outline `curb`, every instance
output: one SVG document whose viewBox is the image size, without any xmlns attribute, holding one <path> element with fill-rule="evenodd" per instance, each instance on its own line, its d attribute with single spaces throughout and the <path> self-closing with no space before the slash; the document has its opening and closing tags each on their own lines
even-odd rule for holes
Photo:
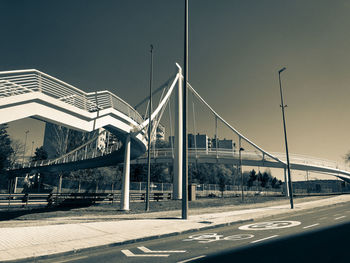
<svg viewBox="0 0 350 263">
<path fill-rule="evenodd" d="M 48 255 L 44 255 L 36 257 L 30 257 L 5 261 L 0 261 L 5 263 L 16 262 L 20 263 L 25 262 L 34 261 L 53 258 L 72 255 L 78 253 L 82 253 L 86 251 L 98 250 L 99 249 L 114 247 L 145 241 L 154 240 L 156 239 L 170 237 L 193 232 L 207 230 L 221 227 L 250 222 L 255 221 L 252 217 L 251 219 L 241 220 L 224 223 L 207 226 L 176 232 L 169 233 L 158 235 L 134 239 L 102 245 L 97 246 L 93 246 L 88 248 L 77 249 L 69 251 L 56 253 Z"/>
</svg>

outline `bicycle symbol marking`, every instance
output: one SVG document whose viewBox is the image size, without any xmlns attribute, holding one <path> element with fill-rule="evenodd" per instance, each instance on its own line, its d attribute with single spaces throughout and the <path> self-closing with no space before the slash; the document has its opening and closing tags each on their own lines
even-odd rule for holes
<svg viewBox="0 0 350 263">
<path fill-rule="evenodd" d="M 236 241 L 240 240 L 249 239 L 254 237 L 254 235 L 250 234 L 238 234 L 225 237 L 216 233 L 207 233 L 203 234 L 198 234 L 189 236 L 188 238 L 183 240 L 184 241 L 197 241 L 200 243 L 207 243 L 219 241 L 224 240 Z"/>
<path fill-rule="evenodd" d="M 241 230 L 267 230 L 276 229 L 287 228 L 297 226 L 301 224 L 301 222 L 297 221 L 271 221 L 269 222 L 265 222 L 257 223 L 241 226 L 238 228 Z"/>
</svg>

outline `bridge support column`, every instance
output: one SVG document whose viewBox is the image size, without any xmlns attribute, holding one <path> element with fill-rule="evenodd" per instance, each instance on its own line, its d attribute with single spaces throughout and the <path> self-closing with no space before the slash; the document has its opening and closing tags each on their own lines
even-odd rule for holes
<svg viewBox="0 0 350 263">
<path fill-rule="evenodd" d="M 285 191 L 287 197 L 289 197 L 289 191 L 288 182 L 288 178 L 286 174 L 286 168 L 284 168 L 284 175 L 285 189 L 286 193 Z"/>
<path fill-rule="evenodd" d="M 130 181 L 130 134 L 128 134 L 125 141 L 124 163 L 123 170 L 122 186 L 121 199 L 120 206 L 120 210 L 127 211 L 129 210 L 129 201 Z"/>
<path fill-rule="evenodd" d="M 174 149 L 175 147 L 174 156 L 173 169 L 174 173 L 173 180 L 173 199 L 182 199 L 182 171 L 183 153 L 182 155 L 183 149 L 183 136 L 182 132 L 183 128 L 183 98 L 182 86 L 183 80 L 182 73 L 182 69 L 178 65 L 178 71 L 179 77 L 177 89 L 175 93 L 175 122 L 174 145 Z"/>
</svg>

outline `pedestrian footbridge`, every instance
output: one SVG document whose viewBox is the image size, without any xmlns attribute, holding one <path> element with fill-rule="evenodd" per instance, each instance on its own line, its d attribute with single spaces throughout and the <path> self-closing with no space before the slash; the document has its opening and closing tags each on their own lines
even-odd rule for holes
<svg viewBox="0 0 350 263">
<path fill-rule="evenodd" d="M 116 135 L 122 142 L 122 146 L 117 148 L 113 146 L 107 147 L 103 152 L 90 145 L 96 145 L 97 136 L 78 148 L 53 160 L 49 160 L 16 164 L 8 170 L 12 173 L 25 173 L 47 171 L 65 171 L 113 165 L 124 162 L 122 209 L 128 210 L 130 161 L 137 163 L 145 163 L 148 139 L 147 132 L 149 120 L 142 118 L 138 111 L 116 95 L 106 90 L 87 93 L 75 87 L 56 78 L 34 69 L 0 72 L 0 125 L 25 118 L 33 118 L 67 127 L 79 131 L 90 132 L 102 128 Z M 220 121 L 227 128 L 238 138 L 239 150 L 243 142 L 249 146 L 253 151 L 229 151 L 216 147 L 212 149 L 189 149 L 189 162 L 240 164 L 247 166 L 269 167 L 287 169 L 284 154 L 267 152 L 255 144 L 224 120 L 199 94 L 188 82 L 187 88 L 201 104 L 205 106 L 214 117 L 216 122 Z M 170 149 L 158 149 L 152 152 L 152 162 L 174 162 L 174 198 L 182 198 L 182 109 L 181 105 L 183 77 L 181 67 L 177 64 L 178 72 L 172 81 L 169 81 L 164 89 L 160 102 L 151 115 L 153 135 L 172 94 L 175 96 L 175 121 L 174 147 Z M 341 167 L 333 162 L 305 156 L 291 155 L 291 169 L 308 171 L 328 174 L 350 182 L 350 172 L 347 167 Z"/>
</svg>

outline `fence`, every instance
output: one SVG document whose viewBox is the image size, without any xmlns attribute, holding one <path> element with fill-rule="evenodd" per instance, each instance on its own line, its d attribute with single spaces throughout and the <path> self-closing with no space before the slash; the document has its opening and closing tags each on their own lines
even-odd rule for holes
<svg viewBox="0 0 350 263">
<path fill-rule="evenodd" d="M 57 177 L 56 181 L 48 185 L 41 186 L 36 188 L 31 188 L 30 192 L 37 193 L 49 192 L 56 193 L 120 193 L 121 185 L 119 182 L 115 182 L 107 183 L 103 181 L 88 181 L 67 179 L 63 179 L 60 181 Z M 301 186 L 297 183 L 293 183 L 293 191 L 297 194 L 304 194 L 312 192 L 319 193 L 332 193 L 345 191 L 340 186 L 331 188 L 330 185 L 322 185 L 322 188 L 318 189 L 315 187 L 310 187 L 308 192 L 305 186 Z M 244 192 L 248 195 L 264 195 L 283 194 L 284 190 L 284 186 L 282 184 L 280 188 L 264 188 L 260 186 L 253 186 L 249 188 L 246 186 L 243 187 Z M 222 194 L 219 184 L 197 184 L 196 187 L 197 196 L 221 196 Z M 150 188 L 151 192 L 158 192 L 171 193 L 173 189 L 173 185 L 170 183 L 161 183 L 151 182 Z M 145 182 L 130 182 L 130 193 L 145 193 L 147 184 Z M 226 185 L 223 192 L 224 196 L 237 195 L 241 194 L 241 187 L 238 185 Z M 26 183 L 24 177 L 17 177 L 14 189 L 14 193 L 21 193 L 26 192 Z M 0 189 L 0 193 L 8 193 L 8 189 Z M 311 182 L 307 185 L 312 186 Z"/>
<path fill-rule="evenodd" d="M 8 210 L 14 208 L 30 208 L 47 207 L 47 208 L 60 206 L 63 207 L 70 207 L 89 206 L 95 204 L 100 204 L 107 203 L 112 204 L 115 202 L 119 202 L 121 198 L 121 193 L 63 193 L 59 194 L 51 193 L 24 193 L 16 194 L 0 194 L 0 211 L 6 209 Z M 165 201 L 171 199 L 171 193 L 163 193 L 155 192 L 150 194 L 150 201 Z M 145 202 L 145 193 L 130 193 L 130 202 Z"/>
</svg>

